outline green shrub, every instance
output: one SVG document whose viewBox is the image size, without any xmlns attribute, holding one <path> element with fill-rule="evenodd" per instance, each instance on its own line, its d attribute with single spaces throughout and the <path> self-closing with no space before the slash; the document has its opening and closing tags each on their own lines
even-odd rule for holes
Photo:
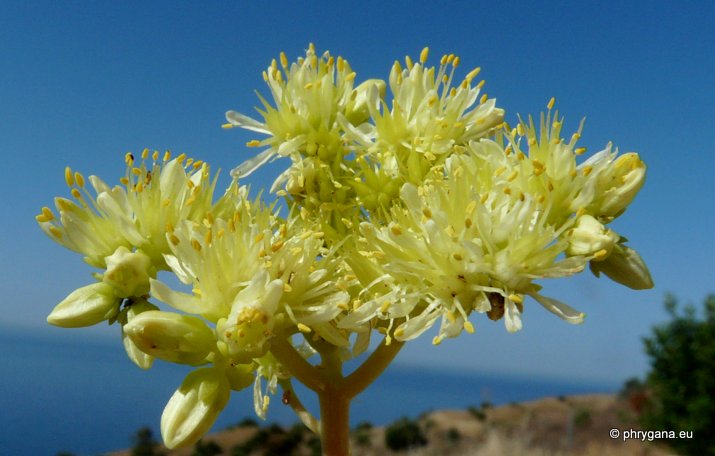
<svg viewBox="0 0 715 456">
<path fill-rule="evenodd" d="M 715 433 L 711 431 L 715 426 L 715 295 L 710 295 L 704 302 L 702 317 L 698 317 L 694 306 L 687 306 L 680 312 L 676 299 L 671 296 L 666 297 L 665 306 L 671 321 L 655 327 L 649 337 L 644 338 L 645 351 L 649 359 L 651 368 L 645 381 L 651 395 L 641 415 L 642 423 L 646 429 L 693 432 L 693 438 L 671 438 L 663 440 L 679 453 L 697 455 L 715 455 Z"/>
<path fill-rule="evenodd" d="M 205 442 L 202 440 L 200 440 L 195 444 L 192 456 L 214 456 L 222 454 L 223 450 L 220 445 L 213 441 L 209 441 Z"/>
<path fill-rule="evenodd" d="M 427 440 L 422 431 L 417 423 L 407 418 L 402 418 L 387 427 L 385 434 L 385 443 L 388 448 L 394 451 L 401 451 L 416 447 L 427 445 Z"/>
</svg>

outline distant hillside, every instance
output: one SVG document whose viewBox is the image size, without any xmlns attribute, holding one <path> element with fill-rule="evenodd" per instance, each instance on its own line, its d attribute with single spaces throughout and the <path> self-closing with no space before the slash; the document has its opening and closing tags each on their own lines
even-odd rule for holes
<svg viewBox="0 0 715 456">
<path fill-rule="evenodd" d="M 484 404 L 478 408 L 471 407 L 465 410 L 443 410 L 426 413 L 414 420 L 427 442 L 425 446 L 400 452 L 389 451 L 385 443 L 386 428 L 364 425 L 353 431 L 353 456 L 384 455 L 473 455 L 492 456 L 513 455 L 536 456 L 570 456 L 635 455 L 664 456 L 674 454 L 656 443 L 637 440 L 610 439 L 609 432 L 614 428 L 620 431 L 642 429 L 635 423 L 635 415 L 628 403 L 613 395 L 601 394 L 553 398 L 495 407 Z M 222 453 L 200 453 L 227 455 L 312 455 L 316 452 L 314 435 L 300 425 L 286 430 L 277 426 L 260 428 L 256 426 L 246 425 L 207 436 L 202 443 Z M 191 456 L 195 448 L 170 451 L 160 448 L 168 456 Z M 131 451 L 111 452 L 109 456 L 129 456 Z"/>
</svg>

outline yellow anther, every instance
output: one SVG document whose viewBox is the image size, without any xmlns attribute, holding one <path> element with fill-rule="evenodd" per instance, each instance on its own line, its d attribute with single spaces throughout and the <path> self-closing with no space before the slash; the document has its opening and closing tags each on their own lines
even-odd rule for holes
<svg viewBox="0 0 715 456">
<path fill-rule="evenodd" d="M 254 241 L 255 243 L 259 243 L 260 242 L 264 239 L 265 235 L 264 232 L 261 232 L 255 236 Z"/>
<path fill-rule="evenodd" d="M 139 175 L 142 174 L 142 170 L 139 168 L 135 168 L 137 167 L 133 168 L 132 168 L 131 172 L 135 175 Z"/>
<path fill-rule="evenodd" d="M 460 57 L 458 56 L 456 56 L 452 64 L 455 68 L 459 66 L 460 62 Z"/>
<path fill-rule="evenodd" d="M 152 154 L 152 159 L 154 162 L 158 161 L 158 158 L 159 154 L 158 150 L 155 150 Z"/>
<path fill-rule="evenodd" d="M 484 86 L 486 81 L 485 80 L 481 80 L 475 87 L 476 89 L 480 89 Z"/>
<path fill-rule="evenodd" d="M 148 157 L 149 151 L 149 149 L 148 148 L 144 148 L 141 154 L 142 159 L 144 160 Z"/>
<path fill-rule="evenodd" d="M 271 245 L 271 250 L 274 252 L 276 252 L 281 249 L 284 244 L 285 243 L 281 240 L 276 242 Z"/>
<path fill-rule="evenodd" d="M 42 214 L 46 220 L 46 221 L 50 221 L 54 219 L 55 217 L 52 211 L 47 207 L 43 207 L 42 210 Z"/>
<path fill-rule="evenodd" d="M 553 107 L 555 103 L 555 97 L 551 97 L 547 105 L 547 109 L 551 110 Z"/>
<path fill-rule="evenodd" d="M 327 65 L 330 69 L 331 68 L 334 66 L 335 60 L 333 56 L 331 56 L 328 58 Z"/>
<path fill-rule="evenodd" d="M 424 47 L 420 54 L 420 62 L 423 64 L 427 61 L 429 53 L 429 49 L 428 47 Z"/>
<path fill-rule="evenodd" d="M 221 128 L 225 129 L 229 129 L 234 128 L 234 125 L 229 123 L 226 123 L 221 125 Z"/>
<path fill-rule="evenodd" d="M 120 179 L 120 183 L 122 183 L 124 185 L 128 185 L 129 181 L 127 177 L 121 177 Z"/>
<path fill-rule="evenodd" d="M 254 140 L 256 139 L 249 141 L 246 144 L 246 146 L 251 147 L 257 147 L 261 144 L 259 140 Z"/>
<path fill-rule="evenodd" d="M 191 241 L 191 245 L 193 249 L 199 252 L 201 251 L 202 247 L 200 243 L 197 239 L 192 239 Z"/>
<path fill-rule="evenodd" d="M 402 327 L 398 327 L 393 333 L 395 337 L 399 339 L 403 337 L 404 335 L 404 330 Z"/>
<path fill-rule="evenodd" d="M 511 182 L 516 179 L 517 176 L 518 178 L 518 170 L 513 170 L 509 176 L 507 177 L 507 181 Z"/>
<path fill-rule="evenodd" d="M 81 195 L 80 191 L 76 188 L 73 188 L 71 191 L 72 196 L 77 199 L 81 199 Z"/>
<path fill-rule="evenodd" d="M 438 101 L 438 97 L 435 95 L 434 95 L 430 97 L 428 101 L 428 105 L 431 107 L 432 106 Z"/>
<path fill-rule="evenodd" d="M 172 202 L 171 200 L 167 198 L 168 199 L 164 199 L 161 204 L 163 208 L 164 207 L 168 207 Z"/>
<path fill-rule="evenodd" d="M 512 193 L 512 192 L 511 188 L 507 187 L 505 189 L 504 187 L 503 193 L 508 194 L 506 195 L 511 195 Z"/>
<path fill-rule="evenodd" d="M 65 169 L 65 178 L 66 184 L 70 187 L 74 186 L 74 179 L 73 174 L 71 169 L 68 165 Z"/>
<path fill-rule="evenodd" d="M 448 56 L 446 54 L 442 56 L 440 60 L 440 65 L 446 65 L 447 63 L 447 58 Z"/>
<path fill-rule="evenodd" d="M 346 76 L 345 79 L 347 81 L 353 81 L 355 79 L 356 75 L 356 73 L 354 72 L 352 72 Z"/>
<path fill-rule="evenodd" d="M 169 239 L 172 244 L 176 246 L 176 244 L 177 246 L 180 242 L 179 238 L 175 235 L 174 234 L 170 234 Z"/>
<path fill-rule="evenodd" d="M 302 323 L 298 323 L 297 325 L 297 329 L 301 332 L 306 334 L 312 332 L 312 329 L 306 325 Z"/>
<path fill-rule="evenodd" d="M 183 153 L 179 155 L 176 160 L 177 160 L 177 163 L 182 164 L 183 162 L 186 158 L 186 154 L 184 153 Z"/>
<path fill-rule="evenodd" d="M 54 236 L 58 238 L 62 238 L 62 234 L 63 234 L 57 227 L 53 226 L 52 225 L 49 229 L 50 233 L 54 235 Z"/>
<path fill-rule="evenodd" d="M 455 55 L 453 54 L 449 54 L 448 58 L 447 59 L 447 63 L 449 63 L 453 62 L 453 61 L 455 57 Z"/>
<path fill-rule="evenodd" d="M 383 313 L 387 313 L 389 309 L 390 305 L 390 301 L 386 301 L 381 305 L 380 310 Z"/>
<path fill-rule="evenodd" d="M 569 173 L 569 176 L 573 178 L 577 176 L 577 171 L 576 169 L 572 169 Z"/>
<path fill-rule="evenodd" d="M 401 226 L 397 224 L 393 224 L 390 229 L 393 234 L 397 236 L 401 235 L 403 231 L 402 230 Z"/>
<path fill-rule="evenodd" d="M 519 123 L 516 127 L 516 133 L 520 136 L 524 136 L 525 132 L 523 124 Z"/>
<path fill-rule="evenodd" d="M 410 70 L 412 69 L 414 64 L 412 60 L 409 56 L 406 56 L 405 59 L 406 66 L 408 70 Z"/>
<path fill-rule="evenodd" d="M 212 241 L 212 231 L 210 230 L 209 229 L 204 237 L 205 245 L 210 245 Z"/>
<path fill-rule="evenodd" d="M 454 323 L 456 321 L 456 317 L 453 311 L 452 312 L 451 310 L 447 312 L 446 315 L 447 318 L 450 323 Z"/>
<path fill-rule="evenodd" d="M 547 187 L 548 191 L 552 191 L 554 190 L 554 186 L 552 182 L 550 180 L 547 184 Z"/>
<path fill-rule="evenodd" d="M 428 208 L 426 207 L 422 209 L 422 211 L 423 215 L 427 218 L 432 218 L 432 211 Z"/>
<path fill-rule="evenodd" d="M 513 149 L 511 145 L 508 145 L 505 149 L 505 155 L 508 156 L 512 153 Z"/>
<path fill-rule="evenodd" d="M 517 155 L 517 159 L 521 161 L 525 160 L 527 158 L 525 154 L 521 151 L 519 151 L 519 153 Z"/>
<path fill-rule="evenodd" d="M 577 155 L 581 155 L 586 152 L 587 148 L 585 147 L 580 147 L 576 149 L 575 149 L 574 153 Z"/>
<path fill-rule="evenodd" d="M 480 204 L 484 204 L 487 200 L 489 195 L 486 193 L 485 193 L 480 196 Z"/>
<path fill-rule="evenodd" d="M 497 177 L 498 177 L 506 171 L 506 167 L 502 166 L 501 166 L 494 171 L 494 175 Z"/>
<path fill-rule="evenodd" d="M 510 300 L 517 304 L 522 304 L 523 302 L 523 298 L 521 295 L 515 294 L 510 294 L 508 297 Z"/>
<path fill-rule="evenodd" d="M 536 138 L 532 137 L 528 139 L 528 144 L 531 148 L 532 147 L 537 145 L 537 141 Z"/>
<path fill-rule="evenodd" d="M 442 341 L 441 337 L 437 336 L 435 336 L 432 341 L 432 344 L 436 346 L 439 345 Z"/>
<path fill-rule="evenodd" d="M 586 165 L 582 170 L 583 175 L 586 176 L 587 176 L 592 172 L 593 168 L 591 165 Z"/>
<path fill-rule="evenodd" d="M 463 327 L 466 332 L 470 334 L 474 334 L 475 330 L 473 325 L 471 322 L 467 321 L 465 321 L 463 325 Z"/>
<path fill-rule="evenodd" d="M 170 222 L 167 222 L 165 226 L 165 231 L 168 233 L 173 233 L 175 228 L 174 227 Z"/>
<path fill-rule="evenodd" d="M 469 202 L 465 209 L 466 216 L 467 215 L 471 215 L 476 208 L 477 203 L 475 203 L 477 202 L 473 200 Z"/>
<path fill-rule="evenodd" d="M 385 339 L 385 345 L 387 346 L 391 345 L 392 341 L 392 337 L 388 334 L 386 334 Z"/>
<path fill-rule="evenodd" d="M 142 193 L 144 188 L 143 183 L 139 182 L 140 183 L 137 183 L 135 187 L 135 191 L 138 193 Z"/>
<path fill-rule="evenodd" d="M 203 161 L 202 160 L 198 160 L 193 163 L 193 168 L 196 169 L 200 168 L 203 163 Z"/>
<path fill-rule="evenodd" d="M 480 104 L 484 104 L 488 99 L 488 96 L 485 92 L 480 98 L 479 102 Z"/>
<path fill-rule="evenodd" d="M 75 172 L 74 175 L 74 179 L 78 187 L 83 188 L 85 184 L 85 182 L 83 177 L 80 172 Z"/>
<path fill-rule="evenodd" d="M 171 156 L 171 152 L 168 150 L 166 150 L 163 156 L 163 161 L 165 162 L 170 160 Z"/>
<path fill-rule="evenodd" d="M 465 78 L 468 82 L 470 82 L 480 73 L 481 69 L 480 67 L 477 67 L 475 68 L 469 72 Z"/>
<path fill-rule="evenodd" d="M 283 68 L 284 66 L 284 68 L 288 66 L 288 61 L 285 53 L 284 52 L 280 52 L 280 61 Z"/>
<path fill-rule="evenodd" d="M 606 249 L 602 249 L 594 253 L 594 258 L 598 260 L 600 260 L 604 259 L 608 256 L 608 252 Z"/>
<path fill-rule="evenodd" d="M 537 201 L 539 204 L 543 204 L 544 203 L 546 199 L 545 195 L 542 194 L 537 197 Z"/>
</svg>

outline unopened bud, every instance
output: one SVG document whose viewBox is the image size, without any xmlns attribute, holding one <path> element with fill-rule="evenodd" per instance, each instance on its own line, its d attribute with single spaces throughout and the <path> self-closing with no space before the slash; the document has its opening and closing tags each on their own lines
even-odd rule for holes
<svg viewBox="0 0 715 456">
<path fill-rule="evenodd" d="M 47 318 L 48 323 L 57 326 L 68 328 L 83 327 L 90 326 L 111 318 L 116 315 L 119 309 L 120 299 L 115 294 L 112 286 L 100 282 L 80 288 L 74 291 L 55 307 Z"/>
<path fill-rule="evenodd" d="M 131 340 L 139 349 L 148 354 L 167 361 L 183 364 L 195 365 L 204 362 L 209 353 L 215 349 L 215 339 L 213 331 L 199 318 L 170 312 L 151 310 L 139 314 L 124 326 L 124 331 Z"/>
<path fill-rule="evenodd" d="M 606 274 L 611 279 L 630 288 L 638 290 L 652 288 L 654 284 L 649 271 L 645 263 L 636 251 L 624 245 L 616 245 L 610 256 L 603 261 L 594 262 L 590 262 L 590 269 L 597 277 L 602 273 Z"/>
<path fill-rule="evenodd" d="M 163 412 L 161 420 L 161 432 L 165 445 L 170 449 L 190 446 L 197 442 L 211 427 L 219 414 L 227 404 L 230 396 L 230 387 L 229 382 L 223 372 L 214 368 L 202 368 L 189 374 L 168 402 Z"/>
<path fill-rule="evenodd" d="M 144 299 L 138 299 L 122 311 L 118 319 L 122 326 L 122 342 L 128 357 L 134 364 L 143 369 L 149 369 L 153 363 L 154 357 L 141 350 L 127 335 L 124 330 L 124 326 L 138 315 L 144 312 L 154 310 L 158 310 L 158 307 L 150 303 Z"/>
</svg>

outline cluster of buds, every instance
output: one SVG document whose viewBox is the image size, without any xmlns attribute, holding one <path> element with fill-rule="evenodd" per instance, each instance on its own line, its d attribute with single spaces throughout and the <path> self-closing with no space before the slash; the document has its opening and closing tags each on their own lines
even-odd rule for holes
<svg viewBox="0 0 715 456">
<path fill-rule="evenodd" d="M 230 110 L 225 128 L 240 127 L 266 135 L 247 144 L 265 149 L 233 170 L 231 183 L 221 197 L 214 198 L 216 180 L 206 163 L 145 150 L 140 161 L 126 154 L 127 173 L 114 188 L 92 175 L 90 192 L 82 175 L 67 168 L 65 177 L 74 199 L 56 198 L 57 215 L 46 206 L 36 220 L 54 241 L 83 255 L 86 262 L 96 269 L 93 283 L 71 293 L 49 314 L 48 323 L 66 328 L 118 322 L 129 359 L 148 370 L 155 359 L 195 366 L 168 403 L 161 421 L 162 436 L 169 448 L 191 445 L 207 432 L 233 392 L 253 386 L 256 414 L 265 417 L 271 394 L 295 375 L 280 359 L 287 345 L 306 360 L 332 346 L 332 362 L 343 362 L 365 351 L 375 330 L 384 336 L 384 345 L 412 340 L 440 322 L 434 343 L 474 330 L 473 315 L 484 314 L 489 320 L 503 320 L 508 331 L 519 331 L 527 296 L 569 323 L 582 323 L 585 314 L 542 294 L 538 279 L 572 276 L 587 267 L 633 289 L 651 288 L 652 280 L 642 259 L 609 224 L 624 212 L 644 183 L 645 166 L 635 152 L 619 156 L 610 146 L 583 161 L 584 148 L 577 146 L 581 128 L 567 140 L 561 137 L 563 119 L 553 109 L 553 98 L 537 127 L 530 118 L 510 128 L 495 100 L 481 93 L 485 81 L 474 82 L 481 69 L 472 69 L 461 81 L 456 78 L 460 57 L 444 55 L 438 67 L 427 66 L 429 50 L 424 48 L 417 61 L 394 62 L 387 81 L 371 79 L 356 85 L 356 74 L 344 58 L 318 54 L 311 44 L 305 56 L 290 64 L 284 53 L 263 72 L 274 102 L 261 98 L 260 121 Z M 284 157 L 291 160 L 270 191 L 286 201 L 286 213 L 258 199 L 251 200 L 240 180 L 267 162 Z M 185 287 L 177 287 L 157 275 L 161 272 L 174 274 Z"/>
</svg>

